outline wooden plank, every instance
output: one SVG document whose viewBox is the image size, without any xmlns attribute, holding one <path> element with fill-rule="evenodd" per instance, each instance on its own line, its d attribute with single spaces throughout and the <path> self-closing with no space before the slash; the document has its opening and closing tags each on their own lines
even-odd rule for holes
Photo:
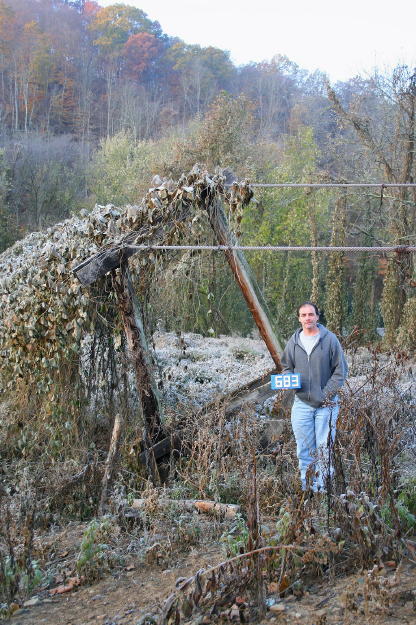
<svg viewBox="0 0 416 625">
<path fill-rule="evenodd" d="M 262 385 L 251 391 L 237 397 L 226 406 L 225 410 L 225 414 L 228 418 L 242 409 L 244 405 L 264 403 L 265 400 L 274 395 L 277 391 L 272 390 L 269 383 Z"/>
<path fill-rule="evenodd" d="M 174 436 L 169 436 L 165 437 L 152 446 L 152 450 L 156 461 L 160 459 L 170 455 L 173 450 L 181 451 L 181 440 L 178 434 Z M 145 452 L 141 452 L 139 455 L 139 461 L 143 464 L 145 464 L 146 458 Z"/>
</svg>

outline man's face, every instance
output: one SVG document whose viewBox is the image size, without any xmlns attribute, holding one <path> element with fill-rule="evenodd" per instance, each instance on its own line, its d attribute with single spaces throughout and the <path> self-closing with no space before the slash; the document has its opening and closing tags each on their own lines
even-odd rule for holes
<svg viewBox="0 0 416 625">
<path fill-rule="evenodd" d="M 299 322 L 301 323 L 303 330 L 308 332 L 312 330 L 312 331 L 317 329 L 317 324 L 319 320 L 319 316 L 317 315 L 313 306 L 309 305 L 305 305 L 300 308 L 299 313 Z"/>
</svg>

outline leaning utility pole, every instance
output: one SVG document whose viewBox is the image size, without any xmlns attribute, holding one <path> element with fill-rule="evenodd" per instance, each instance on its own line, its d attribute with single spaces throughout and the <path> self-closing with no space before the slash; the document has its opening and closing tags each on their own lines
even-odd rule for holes
<svg viewBox="0 0 416 625">
<path fill-rule="evenodd" d="M 279 354 L 282 350 L 282 347 L 272 328 L 268 317 L 265 311 L 265 303 L 261 304 L 246 269 L 247 265 L 244 255 L 241 250 L 226 249 L 224 253 L 232 271 L 236 281 L 240 288 L 259 331 L 274 361 L 278 372 L 282 370 Z M 235 238 L 228 226 L 228 222 L 221 203 L 218 199 L 207 207 L 208 216 L 211 226 L 220 245 L 231 247 L 236 245 Z"/>
</svg>

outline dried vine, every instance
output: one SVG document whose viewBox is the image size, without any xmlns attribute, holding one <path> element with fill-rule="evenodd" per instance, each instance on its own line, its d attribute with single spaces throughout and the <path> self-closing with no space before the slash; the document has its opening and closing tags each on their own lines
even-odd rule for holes
<svg viewBox="0 0 416 625">
<path fill-rule="evenodd" d="M 330 540 L 322 538 L 323 543 L 315 547 L 287 544 L 275 545 L 262 547 L 236 556 L 208 569 L 201 569 L 193 576 L 187 579 L 178 580 L 176 590 L 168 596 L 162 607 L 158 625 L 179 625 L 191 616 L 197 610 L 203 611 L 216 606 L 225 605 L 239 592 L 246 590 L 255 579 L 257 571 L 253 561 L 260 561 L 263 572 L 270 569 L 273 560 L 279 562 L 284 551 L 296 554 L 303 554 L 303 562 L 312 562 L 316 557 L 319 562 L 321 551 L 337 553 L 339 549 L 338 545 Z"/>
<path fill-rule="evenodd" d="M 238 216 L 252 194 L 247 183 L 235 184 L 229 191 L 225 186 L 225 177 L 220 174 L 210 176 L 196 165 L 188 175 L 182 175 L 178 181 L 162 180 L 157 176 L 153 180 L 154 185 L 139 205 L 121 208 L 96 206 L 91 213 L 85 211 L 43 232 L 31 234 L 0 255 L 0 319 L 1 389 L 14 388 L 19 379 L 23 379 L 32 388 L 42 392 L 50 390 L 57 373 L 70 365 L 87 369 L 82 360 L 82 344 L 86 336 L 95 337 L 97 323 L 101 324 L 100 340 L 107 340 L 108 335 L 115 335 L 115 345 L 120 345 L 120 330 L 105 321 L 106 311 L 112 306 L 111 293 L 105 296 L 105 279 L 91 290 L 83 287 L 73 273 L 73 269 L 92 255 L 111 246 L 121 249 L 131 244 L 155 243 L 172 244 L 180 242 L 187 237 L 196 238 L 202 229 L 201 218 L 209 201 L 216 195 L 229 206 L 232 213 Z M 153 277 L 152 268 L 156 259 L 156 253 L 144 251 L 134 257 L 134 266 L 139 289 L 145 293 Z M 98 347 L 91 339 L 96 351 Z"/>
</svg>

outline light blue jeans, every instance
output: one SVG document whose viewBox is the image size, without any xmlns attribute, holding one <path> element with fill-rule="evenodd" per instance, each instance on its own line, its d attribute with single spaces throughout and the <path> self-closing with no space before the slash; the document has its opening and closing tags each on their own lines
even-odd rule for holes
<svg viewBox="0 0 416 625">
<path fill-rule="evenodd" d="M 337 419 L 339 411 L 338 396 L 333 399 L 330 406 L 315 408 L 302 401 L 295 396 L 291 414 L 291 422 L 296 442 L 302 487 L 304 491 L 310 478 L 310 485 L 314 491 L 326 491 L 326 482 L 333 474 L 333 444 L 335 437 Z"/>
</svg>

